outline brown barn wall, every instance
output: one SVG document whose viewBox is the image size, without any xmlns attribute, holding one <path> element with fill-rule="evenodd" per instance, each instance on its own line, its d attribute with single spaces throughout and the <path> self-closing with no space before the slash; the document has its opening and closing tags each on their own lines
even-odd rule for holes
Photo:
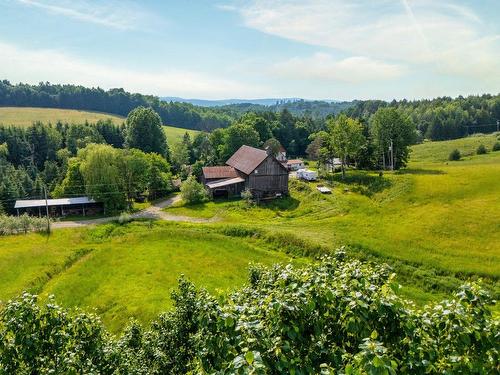
<svg viewBox="0 0 500 375">
<path fill-rule="evenodd" d="M 265 193 L 271 193 L 269 194 L 277 193 L 288 194 L 288 173 L 276 159 L 269 155 L 249 176 L 247 182 L 249 189 Z"/>
</svg>

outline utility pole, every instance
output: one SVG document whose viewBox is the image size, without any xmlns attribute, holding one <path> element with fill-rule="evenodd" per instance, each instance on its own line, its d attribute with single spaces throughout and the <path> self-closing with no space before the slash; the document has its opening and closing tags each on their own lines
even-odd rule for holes
<svg viewBox="0 0 500 375">
<path fill-rule="evenodd" d="M 47 232 L 50 233 L 50 224 L 49 211 L 48 207 L 47 192 L 45 185 L 43 188 L 44 192 L 45 203 L 46 209 L 47 228 Z"/>
<path fill-rule="evenodd" d="M 393 145 L 393 141 L 391 138 L 390 143 L 389 149 L 390 153 L 391 163 L 391 170 L 394 170 L 394 162 Z"/>
</svg>

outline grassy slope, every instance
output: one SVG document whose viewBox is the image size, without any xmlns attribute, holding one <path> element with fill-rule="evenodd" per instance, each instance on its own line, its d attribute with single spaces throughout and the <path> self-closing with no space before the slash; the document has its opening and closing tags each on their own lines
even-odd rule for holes
<svg viewBox="0 0 500 375">
<path fill-rule="evenodd" d="M 119 116 L 105 113 L 96 112 L 65 109 L 47 108 L 19 107 L 0 107 L 0 124 L 20 126 L 28 126 L 37 121 L 44 123 L 50 123 L 54 124 L 60 121 L 64 123 L 83 123 L 87 121 L 91 123 L 101 120 L 111 119 L 116 124 L 121 124 L 125 119 Z"/>
<path fill-rule="evenodd" d="M 106 113 L 65 109 L 47 108 L 19 107 L 0 107 L 0 124 L 20 126 L 28 126 L 37 121 L 44 123 L 50 123 L 54 124 L 60 121 L 64 123 L 83 123 L 86 121 L 93 124 L 99 120 L 111 119 L 117 125 L 121 124 L 125 121 L 124 117 Z M 186 131 L 192 136 L 199 131 L 189 130 L 168 126 L 164 126 L 164 130 L 169 144 L 177 143 L 181 140 Z"/>
<path fill-rule="evenodd" d="M 0 273 L 0 299 L 6 300 L 27 289 L 40 293 L 44 298 L 53 293 L 59 302 L 66 306 L 95 308 L 110 329 L 118 332 L 131 316 L 146 323 L 171 305 L 170 294 L 177 284 L 178 277 L 183 274 L 196 283 L 215 293 L 226 291 L 243 284 L 246 279 L 249 261 L 267 264 L 287 261 L 288 257 L 280 253 L 258 249 L 250 243 L 236 240 L 216 234 L 208 234 L 196 227 L 162 223 L 156 223 L 151 230 L 146 223 L 133 223 L 126 226 L 111 224 L 100 226 L 94 229 L 58 230 L 49 237 L 33 234 L 0 238 L 0 263 L 3 269 Z"/>
<path fill-rule="evenodd" d="M 386 173 L 382 179 L 375 173 L 350 171 L 346 182 L 342 182 L 337 175 L 334 180 L 334 195 L 322 196 L 314 190 L 314 184 L 300 184 L 289 199 L 263 207 L 244 209 L 241 202 L 213 202 L 193 207 L 170 207 L 169 212 L 185 215 L 208 217 L 216 215 L 225 222 L 236 222 L 263 229 L 269 232 L 286 232 L 329 247 L 350 244 L 364 252 L 392 259 L 423 265 L 433 270 L 469 275 L 481 275 L 496 280 L 500 277 L 500 183 L 500 152 L 468 157 L 459 162 L 443 162 L 449 153 L 448 149 L 459 148 L 464 154 L 474 150 L 481 141 L 490 149 L 496 138 L 492 135 L 447 142 L 428 143 L 414 147 L 413 157 L 408 169 L 399 173 Z"/>
</svg>

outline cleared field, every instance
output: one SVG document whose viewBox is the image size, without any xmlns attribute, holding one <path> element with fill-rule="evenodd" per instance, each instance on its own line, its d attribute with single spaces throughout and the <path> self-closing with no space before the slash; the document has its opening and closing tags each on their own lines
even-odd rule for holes
<svg viewBox="0 0 500 375">
<path fill-rule="evenodd" d="M 193 137 L 200 131 L 195 130 L 179 128 L 170 126 L 164 126 L 163 128 L 165 132 L 167 139 L 168 144 L 174 144 L 179 142 L 182 141 L 183 137 L 186 132 L 190 135 L 192 141 Z"/>
<path fill-rule="evenodd" d="M 143 322 L 147 322 L 171 306 L 170 293 L 177 285 L 177 280 L 181 274 L 215 294 L 223 293 L 243 284 L 246 280 L 249 262 L 267 264 L 289 261 L 288 257 L 282 253 L 263 250 L 246 241 L 240 241 L 214 233 L 207 233 L 199 228 L 165 223 L 155 223 L 151 229 L 147 223 L 136 222 L 125 226 L 109 224 L 90 229 L 55 230 L 49 237 L 38 234 L 32 234 L 0 238 L 0 300 L 6 300 L 27 289 L 41 294 L 42 299 L 53 293 L 59 302 L 65 306 L 95 309 L 112 331 L 117 332 L 133 317 Z"/>
<path fill-rule="evenodd" d="M 421 278 L 420 282 L 432 284 L 432 277 L 448 273 L 462 277 L 483 276 L 496 282 L 500 275 L 500 152 L 466 157 L 463 161 L 451 162 L 442 162 L 443 146 L 455 148 L 458 141 L 450 141 L 451 145 L 441 142 L 434 144 L 428 143 L 414 147 L 414 156 L 407 169 L 397 173 L 386 173 L 380 178 L 377 173 L 350 170 L 344 182 L 337 174 L 330 182 L 334 192 L 330 197 L 317 193 L 314 184 L 298 182 L 292 185 L 291 197 L 260 207 L 247 207 L 242 201 L 219 201 L 193 206 L 183 206 L 168 208 L 169 213 L 205 217 L 217 216 L 223 223 L 235 223 L 273 233 L 286 233 L 331 248 L 345 244 L 350 245 L 359 252 L 396 262 L 401 261 L 411 265 L 424 266 L 425 270 L 412 276 Z M 488 148 L 494 140 L 494 136 L 473 137 L 462 143 L 475 150 L 475 144 L 484 143 Z"/>
<path fill-rule="evenodd" d="M 28 126 L 37 121 L 44 123 L 50 123 L 54 124 L 60 121 L 64 123 L 86 123 L 84 122 L 94 123 L 100 120 L 104 120 L 111 119 L 115 124 L 119 125 L 126 121 L 124 117 L 106 113 L 65 109 L 49 108 L 19 107 L 0 107 L 0 124 L 6 125 L 23 126 Z M 187 131 L 192 138 L 199 131 L 186 129 L 169 126 L 164 126 L 164 130 L 169 144 L 178 143 L 182 138 Z"/>
<path fill-rule="evenodd" d="M 124 122 L 125 118 L 115 115 L 104 113 L 96 112 L 65 109 L 47 108 L 21 107 L 0 107 L 0 124 L 19 126 L 28 126 L 37 121 L 44 123 L 50 123 L 54 124 L 60 121 L 64 123 L 83 123 L 86 121 L 93 123 L 99 120 L 111 119 L 116 124 L 120 124 Z"/>
</svg>

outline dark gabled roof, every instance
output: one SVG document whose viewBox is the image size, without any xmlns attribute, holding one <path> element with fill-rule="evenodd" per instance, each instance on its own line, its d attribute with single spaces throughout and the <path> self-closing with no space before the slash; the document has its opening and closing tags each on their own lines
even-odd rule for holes
<svg viewBox="0 0 500 375">
<path fill-rule="evenodd" d="M 203 175 L 205 179 L 217 179 L 234 178 L 238 177 L 238 173 L 237 172 L 233 167 L 229 166 L 213 166 L 209 167 L 203 167 L 202 169 Z"/>
<path fill-rule="evenodd" d="M 266 151 L 245 145 L 243 145 L 234 153 L 226 163 L 227 164 L 244 173 L 248 175 L 252 173 L 267 157 L 268 155 Z"/>
</svg>

